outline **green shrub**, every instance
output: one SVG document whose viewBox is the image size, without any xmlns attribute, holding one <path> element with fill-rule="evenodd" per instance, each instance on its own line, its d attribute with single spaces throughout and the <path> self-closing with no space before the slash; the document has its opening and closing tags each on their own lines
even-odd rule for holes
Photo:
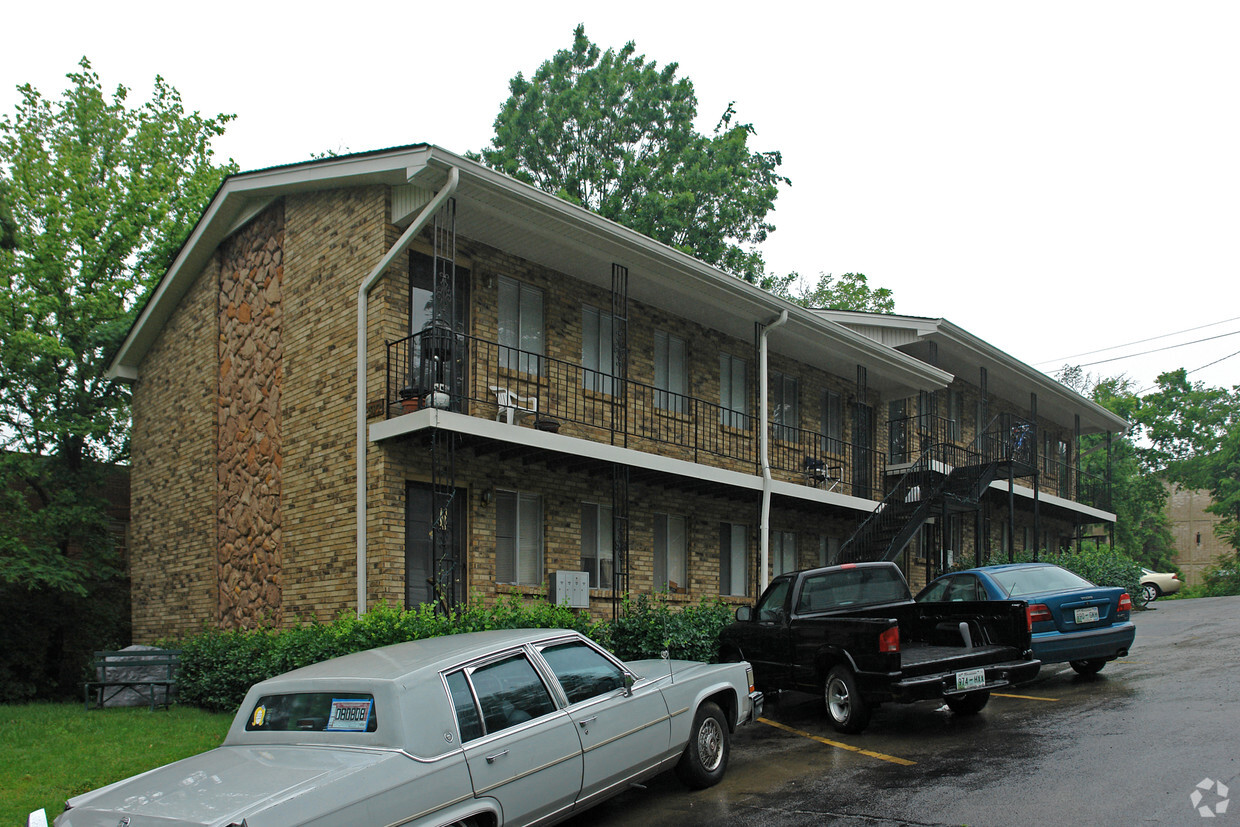
<svg viewBox="0 0 1240 827">
<path fill-rule="evenodd" d="M 1123 553 L 1106 547 L 1101 547 L 1077 552 L 1043 552 L 1038 555 L 1038 561 L 1055 564 L 1075 573 L 1098 586 L 1123 587 L 1131 597 L 1140 594 L 1140 581 L 1142 574 L 1140 565 Z M 965 553 L 957 558 L 949 571 L 960 571 L 974 567 L 973 555 Z M 1012 562 L 1025 563 L 1034 561 L 1033 553 L 1029 551 L 1014 552 Z M 1006 555 L 993 555 L 985 564 L 990 565 L 1007 563 Z"/>
<path fill-rule="evenodd" d="M 624 603 L 624 616 L 613 624 L 593 621 L 585 614 L 541 599 L 527 600 L 518 595 L 504 596 L 488 607 L 478 595 L 447 614 L 436 613 L 431 605 L 405 610 L 381 604 L 360 617 L 345 613 L 331 623 L 311 621 L 279 630 L 268 628 L 246 631 L 222 631 L 209 628 L 185 640 L 164 642 L 168 647 L 182 649 L 178 680 L 179 702 L 212 710 L 235 710 L 252 684 L 288 671 L 345 654 L 398 643 L 456 633 L 516 628 L 564 628 L 580 631 L 627 660 L 659 656 L 666 648 L 675 659 L 711 660 L 716 652 L 719 632 L 731 619 L 731 611 L 718 601 L 707 601 L 673 612 L 664 595 L 652 601 L 644 596 Z"/>
</svg>

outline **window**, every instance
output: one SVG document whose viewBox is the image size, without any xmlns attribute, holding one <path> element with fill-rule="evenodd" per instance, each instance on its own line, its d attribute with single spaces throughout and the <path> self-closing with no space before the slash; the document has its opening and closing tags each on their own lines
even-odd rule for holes
<svg viewBox="0 0 1240 827">
<path fill-rule="evenodd" d="M 500 358 L 501 367 L 536 375 L 541 375 L 541 357 L 545 355 L 543 300 L 543 291 L 502 275 L 499 279 L 499 343 L 501 347 Z"/>
<path fill-rule="evenodd" d="M 559 682 L 570 704 L 586 700 L 624 687 L 624 672 L 612 661 L 588 645 L 580 642 L 572 642 L 545 647 L 540 652 Z"/>
<path fill-rule="evenodd" d="M 543 542 L 541 498 L 537 495 L 507 491 L 496 491 L 496 582 L 529 585 L 541 585 L 543 581 Z"/>
<path fill-rule="evenodd" d="M 839 556 L 841 541 L 839 537 L 832 537 L 823 535 L 820 539 L 818 554 L 818 566 L 826 566 L 831 564 L 831 561 L 837 560 Z"/>
<path fill-rule="evenodd" d="M 583 570 L 589 573 L 590 588 L 598 588 L 609 589 L 613 587 L 613 533 L 612 510 L 610 506 L 587 503 L 583 503 L 581 514 L 581 565 Z"/>
<path fill-rule="evenodd" d="M 720 420 L 725 426 L 742 429 L 749 429 L 747 379 L 747 361 L 727 354 L 720 354 Z"/>
<path fill-rule="evenodd" d="M 794 532 L 772 531 L 770 535 L 770 552 L 773 569 L 772 574 L 777 575 L 797 570 L 796 536 Z"/>
<path fill-rule="evenodd" d="M 582 313 L 582 380 L 584 389 L 613 395 L 615 388 L 615 377 L 620 372 L 613 345 L 613 318 L 611 313 L 584 305 Z"/>
<path fill-rule="evenodd" d="M 524 655 L 514 655 L 472 670 L 469 677 L 475 692 L 487 733 L 493 733 L 555 711 L 556 707 L 547 688 L 542 682 L 533 666 Z"/>
<path fill-rule="evenodd" d="M 482 736 L 483 732 L 481 720 L 476 703 L 464 672 L 459 671 L 448 675 L 446 679 L 457 720 L 461 744 Z"/>
<path fill-rule="evenodd" d="M 774 438 L 787 441 L 796 441 L 799 421 L 798 383 L 796 378 L 772 371 L 770 375 L 768 394 L 768 402 Z"/>
<path fill-rule="evenodd" d="M 656 513 L 654 525 L 654 586 L 655 590 L 684 591 L 687 586 L 687 542 L 686 519 L 680 516 Z"/>
<path fill-rule="evenodd" d="M 823 447 L 824 452 L 835 454 L 844 454 L 843 437 L 843 408 L 841 395 L 828 390 L 824 392 L 823 398 L 822 421 L 822 432 L 825 436 Z"/>
<path fill-rule="evenodd" d="M 720 530 L 720 593 L 724 595 L 738 595 L 742 596 L 747 594 L 747 571 L 746 558 L 748 527 L 743 525 L 730 523 L 721 523 Z"/>
<path fill-rule="evenodd" d="M 655 404 L 660 409 L 683 414 L 688 412 L 688 399 L 686 344 L 685 340 L 662 331 L 656 331 L 654 346 L 654 375 L 656 391 Z"/>
<path fill-rule="evenodd" d="M 356 733 L 377 731 L 377 717 L 373 695 L 352 691 L 337 690 L 261 696 L 252 710 L 246 725 L 246 731 L 272 732 L 291 732 L 302 731 Z"/>
</svg>

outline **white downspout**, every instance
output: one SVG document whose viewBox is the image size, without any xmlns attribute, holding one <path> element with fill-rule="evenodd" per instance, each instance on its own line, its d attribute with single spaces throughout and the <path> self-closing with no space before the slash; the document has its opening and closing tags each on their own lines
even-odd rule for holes
<svg viewBox="0 0 1240 827">
<path fill-rule="evenodd" d="M 359 616 L 365 613 L 367 588 L 366 565 L 367 561 L 366 546 L 366 481 L 367 439 L 366 435 L 367 361 L 367 314 L 369 293 L 395 258 L 404 252 L 448 197 L 454 193 L 459 183 L 459 169 L 454 166 L 449 170 L 447 183 L 420 212 L 417 217 L 362 282 L 358 292 L 357 369 L 356 487 L 357 589 L 357 612 Z"/>
<path fill-rule="evenodd" d="M 763 482 L 760 529 L 760 594 L 766 589 L 769 581 L 769 546 L 770 530 L 769 521 L 772 479 L 769 460 L 768 405 L 768 350 L 767 337 L 770 332 L 786 323 L 788 319 L 787 310 L 782 310 L 779 317 L 764 328 L 760 337 L 760 362 L 759 366 L 760 400 L 760 429 L 759 433 L 761 469 Z"/>
</svg>

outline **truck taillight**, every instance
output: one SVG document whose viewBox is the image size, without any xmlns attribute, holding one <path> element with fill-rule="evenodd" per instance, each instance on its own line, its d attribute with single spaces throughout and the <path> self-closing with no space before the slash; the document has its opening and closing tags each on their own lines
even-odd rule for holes
<svg viewBox="0 0 1240 827">
<path fill-rule="evenodd" d="M 1118 612 L 1126 612 L 1132 610 L 1132 603 L 1130 595 L 1128 593 L 1124 593 L 1119 597 L 1118 608 Z"/>
<path fill-rule="evenodd" d="M 900 649 L 899 628 L 897 626 L 886 629 L 879 635 L 879 652 L 899 653 Z"/>
<path fill-rule="evenodd" d="M 1048 607 L 1044 604 L 1032 604 L 1027 607 L 1027 618 L 1029 630 L 1032 631 L 1033 625 L 1038 622 L 1054 620 Z"/>
</svg>

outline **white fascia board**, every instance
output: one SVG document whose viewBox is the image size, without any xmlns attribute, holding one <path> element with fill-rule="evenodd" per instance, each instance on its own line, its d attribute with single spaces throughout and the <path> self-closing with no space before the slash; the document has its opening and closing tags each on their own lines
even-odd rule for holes
<svg viewBox="0 0 1240 827">
<path fill-rule="evenodd" d="M 425 408 L 378 422 L 369 426 L 369 440 L 380 442 L 431 428 L 472 435 L 559 454 L 586 455 L 595 460 L 619 464 L 750 491 L 756 496 L 761 493 L 763 482 L 760 475 L 734 471 L 628 448 L 601 443 L 435 408 Z M 789 482 L 776 480 L 773 490 L 777 495 L 869 513 L 876 509 L 876 501 Z"/>
<path fill-rule="evenodd" d="M 1118 515 L 1074 501 L 1054 495 L 1039 491 L 1036 498 L 1042 503 L 1093 518 L 1092 522 L 1107 523 L 1115 523 Z M 1035 499 L 1035 493 L 1033 489 L 1023 485 L 1013 484 L 1012 489 L 1015 496 L 1031 501 Z M 990 488 L 1005 494 L 1008 492 L 1008 483 L 1004 480 L 995 480 L 990 484 Z"/>
</svg>

